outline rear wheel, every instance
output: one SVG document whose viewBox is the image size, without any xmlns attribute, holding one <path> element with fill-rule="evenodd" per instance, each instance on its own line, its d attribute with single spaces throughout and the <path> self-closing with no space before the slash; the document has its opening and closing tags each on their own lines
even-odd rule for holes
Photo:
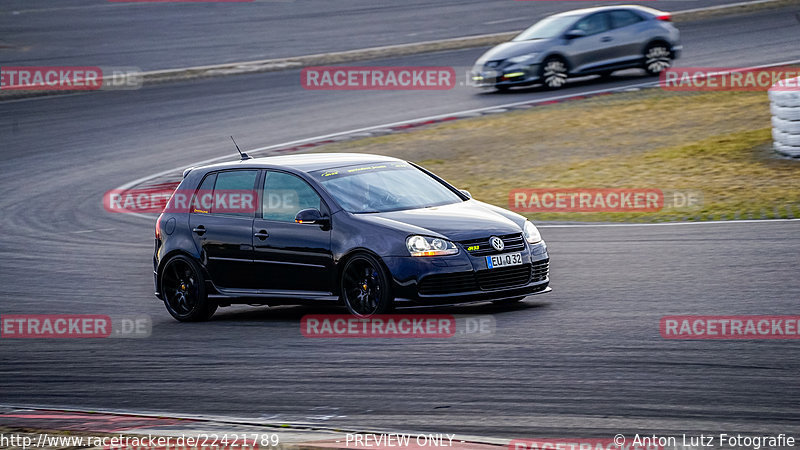
<svg viewBox="0 0 800 450">
<path fill-rule="evenodd" d="M 542 65 L 540 77 L 544 86 L 548 89 L 559 89 L 565 85 L 568 77 L 568 69 L 566 63 L 561 58 L 551 57 L 546 60 Z"/>
<path fill-rule="evenodd" d="M 663 43 L 653 43 L 648 46 L 645 52 L 644 59 L 645 59 L 644 68 L 648 75 L 655 76 L 672 66 L 672 54 L 667 45 Z"/>
<path fill-rule="evenodd" d="M 190 258 L 182 255 L 178 255 L 170 259 L 163 268 L 161 276 L 161 292 L 163 293 L 165 305 L 168 311 L 175 319 L 186 322 L 207 320 L 213 315 L 217 308 L 217 304 L 208 299 L 205 287 L 205 281 L 198 264 Z"/>
<path fill-rule="evenodd" d="M 368 254 L 359 254 L 350 258 L 345 265 L 342 272 L 341 283 L 342 298 L 349 312 L 358 317 L 367 317 L 377 314 L 387 313 L 391 310 L 393 299 L 390 291 L 389 278 L 379 261 L 374 257 Z"/>
</svg>

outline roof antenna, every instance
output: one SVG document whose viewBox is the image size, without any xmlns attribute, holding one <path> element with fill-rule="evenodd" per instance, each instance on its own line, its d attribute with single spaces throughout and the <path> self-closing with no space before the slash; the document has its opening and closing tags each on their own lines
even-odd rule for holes
<svg viewBox="0 0 800 450">
<path fill-rule="evenodd" d="M 230 136 L 231 139 L 236 147 L 236 148 L 240 155 L 242 161 L 252 159 L 254 159 L 248 155 L 247 154 L 242 152 L 236 143 L 233 137 L 234 136 Z"/>
</svg>

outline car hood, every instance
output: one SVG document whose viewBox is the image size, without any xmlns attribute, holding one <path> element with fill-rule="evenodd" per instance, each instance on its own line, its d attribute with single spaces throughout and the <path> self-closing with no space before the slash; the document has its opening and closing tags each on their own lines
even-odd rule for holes
<svg viewBox="0 0 800 450">
<path fill-rule="evenodd" d="M 427 234 L 440 235 L 450 240 L 457 241 L 484 238 L 494 235 L 521 233 L 521 227 L 510 219 L 483 206 L 480 202 L 471 200 L 453 204 L 435 207 L 380 213 L 360 214 L 363 219 L 396 229 L 416 234 Z"/>
<path fill-rule="evenodd" d="M 503 43 L 496 46 L 484 53 L 476 62 L 476 64 L 483 64 L 488 61 L 503 60 L 516 56 L 532 53 L 542 52 L 549 46 L 553 39 L 534 39 L 523 41 L 512 41 Z"/>
</svg>

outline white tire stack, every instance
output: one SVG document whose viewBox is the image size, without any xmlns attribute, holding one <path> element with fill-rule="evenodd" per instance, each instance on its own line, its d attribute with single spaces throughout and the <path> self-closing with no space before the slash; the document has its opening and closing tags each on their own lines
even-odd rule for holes
<svg viewBox="0 0 800 450">
<path fill-rule="evenodd" d="M 770 105 L 772 116 L 772 131 L 775 150 L 784 155 L 794 157 L 800 157 L 800 78 L 786 80 L 773 86 L 769 91 Z"/>
</svg>

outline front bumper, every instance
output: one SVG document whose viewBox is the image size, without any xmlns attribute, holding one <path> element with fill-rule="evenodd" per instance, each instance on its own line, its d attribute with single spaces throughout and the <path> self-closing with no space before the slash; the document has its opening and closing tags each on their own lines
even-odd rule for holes
<svg viewBox="0 0 800 450">
<path fill-rule="evenodd" d="M 466 303 L 498 300 L 532 295 L 549 291 L 549 257 L 546 246 L 543 242 L 535 245 L 527 245 L 522 252 L 523 264 L 504 268 L 488 269 L 483 256 L 474 256 L 463 250 L 457 255 L 441 257 L 387 257 L 384 261 L 392 275 L 394 296 L 398 304 L 433 305 Z"/>
<path fill-rule="evenodd" d="M 473 86 L 481 88 L 494 87 L 505 87 L 522 86 L 534 84 L 539 81 L 540 77 L 539 75 L 540 71 L 539 64 L 534 64 L 525 66 L 514 66 L 502 69 L 494 69 L 488 68 L 474 69 L 470 74 L 470 79 Z"/>
</svg>

